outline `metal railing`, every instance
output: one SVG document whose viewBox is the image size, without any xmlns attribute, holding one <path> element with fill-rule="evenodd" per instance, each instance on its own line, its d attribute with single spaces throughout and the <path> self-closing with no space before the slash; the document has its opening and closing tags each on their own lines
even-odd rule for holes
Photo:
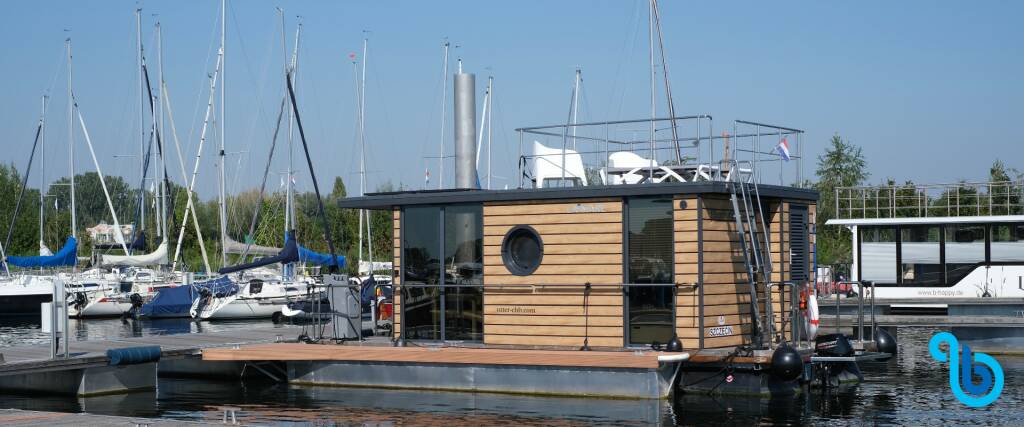
<svg viewBox="0 0 1024 427">
<path fill-rule="evenodd" d="M 728 170 L 723 166 L 732 161 L 744 162 L 764 170 L 752 172 L 758 182 L 773 181 L 777 171 L 779 185 L 802 183 L 803 130 L 743 120 L 734 120 L 731 132 L 716 135 L 712 117 L 706 114 L 696 115 L 646 119 L 559 124 L 518 128 L 519 148 L 518 177 L 520 189 L 529 186 L 534 177 L 529 174 L 530 164 L 539 161 L 548 161 L 567 173 L 560 182 L 564 184 L 576 177 L 566 169 L 572 167 L 567 157 L 580 156 L 589 185 L 601 185 L 600 171 L 608 169 L 610 155 L 622 151 L 631 152 L 645 159 L 655 161 L 649 166 L 652 176 L 658 166 L 692 166 L 707 173 L 691 175 L 692 180 L 722 180 Z M 531 145 L 534 141 L 554 150 L 554 154 L 533 153 Z M 790 149 L 788 159 L 783 156 L 779 148 L 783 140 Z M 791 159 L 795 165 L 788 166 Z"/>
<path fill-rule="evenodd" d="M 917 184 L 841 187 L 835 190 L 835 219 L 892 218 L 946 217 L 1002 215 L 1024 215 L 1024 180 L 994 182 L 964 182 L 952 184 Z"/>
</svg>

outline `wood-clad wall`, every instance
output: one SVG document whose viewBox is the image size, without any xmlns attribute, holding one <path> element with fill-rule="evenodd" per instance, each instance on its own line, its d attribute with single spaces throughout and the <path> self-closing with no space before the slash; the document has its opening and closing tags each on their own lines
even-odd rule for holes
<svg viewBox="0 0 1024 427">
<path fill-rule="evenodd" d="M 702 285 L 704 304 L 704 326 L 703 335 L 705 348 L 727 347 L 750 343 L 749 334 L 751 329 L 750 296 L 748 280 L 739 234 L 736 228 L 735 218 L 730 200 L 724 196 L 701 196 L 702 254 Z M 724 336 L 712 336 L 711 329 L 719 327 L 731 327 L 733 334 Z"/>
<path fill-rule="evenodd" d="M 401 223 L 400 218 L 401 214 L 401 210 L 397 208 L 393 210 L 393 233 L 394 239 L 393 252 L 393 275 L 392 279 L 394 284 L 393 291 L 393 334 L 397 338 L 401 331 L 401 278 Z"/>
<path fill-rule="evenodd" d="M 590 346 L 622 347 L 623 339 L 622 251 L 622 202 L 617 199 L 569 200 L 527 203 L 488 203 L 483 207 L 484 237 L 484 327 L 486 344 L 581 346 L 588 335 Z M 501 255 L 501 244 L 505 234 L 517 225 L 529 225 L 537 231 L 543 242 L 543 259 L 538 269 L 530 276 L 515 276 L 505 267 Z M 593 285 L 587 301 L 588 317 L 584 311 L 584 285 L 588 282 Z"/>
<path fill-rule="evenodd" d="M 674 262 L 676 290 L 676 333 L 685 348 L 691 349 L 699 348 L 701 331 L 699 317 L 700 284 L 699 269 L 699 242 L 698 197 L 691 195 L 681 195 L 675 197 L 673 214 L 674 224 L 674 242 L 675 258 Z M 681 204 L 685 202 L 685 207 Z"/>
</svg>

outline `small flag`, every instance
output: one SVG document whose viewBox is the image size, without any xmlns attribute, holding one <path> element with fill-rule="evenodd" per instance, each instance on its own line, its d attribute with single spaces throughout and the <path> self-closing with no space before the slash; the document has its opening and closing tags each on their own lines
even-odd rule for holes
<svg viewBox="0 0 1024 427">
<path fill-rule="evenodd" d="M 351 51 L 348 55 L 348 57 L 351 61 L 355 62 L 356 58 L 356 53 L 352 52 Z"/>
<path fill-rule="evenodd" d="M 788 143 L 784 137 L 781 142 L 776 146 L 776 150 L 783 159 L 783 160 L 788 162 L 791 158 Z"/>
<path fill-rule="evenodd" d="M 426 169 L 425 172 L 425 184 L 429 184 L 430 182 L 430 174 L 429 169 Z"/>
</svg>

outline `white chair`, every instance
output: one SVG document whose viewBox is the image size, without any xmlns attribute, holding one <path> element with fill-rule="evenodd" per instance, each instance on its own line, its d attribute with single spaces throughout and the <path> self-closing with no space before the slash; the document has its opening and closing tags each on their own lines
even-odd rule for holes
<svg viewBox="0 0 1024 427">
<path fill-rule="evenodd" d="M 624 173 L 619 173 L 613 174 L 609 177 L 612 185 L 627 184 L 635 184 L 641 182 L 645 177 L 638 173 L 641 169 L 654 167 L 658 167 L 657 161 L 644 158 L 632 152 L 626 151 L 619 152 L 615 152 L 609 155 L 609 166 L 612 168 L 629 168 L 633 169 Z"/>
<path fill-rule="evenodd" d="M 586 174 L 581 155 L 573 150 L 564 150 L 548 147 L 534 140 L 533 147 L 533 176 L 536 188 L 543 188 L 557 182 L 561 182 L 564 176 L 566 182 L 561 184 L 571 183 L 571 186 L 588 186 Z"/>
</svg>

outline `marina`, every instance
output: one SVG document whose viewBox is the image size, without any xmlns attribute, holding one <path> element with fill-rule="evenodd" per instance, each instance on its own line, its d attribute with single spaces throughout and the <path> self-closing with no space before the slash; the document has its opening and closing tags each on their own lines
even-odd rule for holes
<svg viewBox="0 0 1024 427">
<path fill-rule="evenodd" d="M 560 3 L 525 22 L 516 13 L 536 13 L 538 5 L 493 5 L 501 20 L 470 8 L 405 4 L 400 15 L 377 5 L 297 4 L 284 7 L 222 0 L 187 7 L 102 5 L 92 20 L 77 12 L 46 21 L 41 35 L 65 18 L 84 26 L 84 32 L 64 26 L 63 43 L 34 41 L 32 53 L 9 54 L 26 64 L 50 50 L 57 63 L 12 68 L 28 88 L 44 89 L 29 118 L 20 104 L 0 118 L 29 129 L 34 143 L 16 145 L 0 165 L 0 425 L 1018 425 L 1024 423 L 1024 175 L 1010 145 L 984 130 L 959 154 L 949 121 L 919 94 L 905 96 L 906 110 L 894 111 L 892 89 L 879 96 L 871 79 L 921 85 L 922 76 L 852 78 L 844 67 L 823 82 L 802 45 L 835 51 L 833 28 L 801 33 L 819 24 L 787 11 L 781 27 L 793 33 L 796 45 L 767 51 L 735 50 L 754 37 L 740 19 L 700 37 L 710 48 L 714 73 L 678 50 L 694 40 L 709 10 L 726 11 L 719 4 L 688 8 L 655 0 L 597 4 L 568 12 Z M 940 76 L 948 70 L 909 56 L 905 47 L 876 42 L 862 64 L 901 76 L 891 56 Z M 955 73 L 942 87 L 972 86 L 1015 66 L 986 66 L 968 81 Z M 824 108 L 828 91 L 860 87 L 849 109 Z M 1012 112 L 1017 105 L 989 103 L 987 98 L 1014 98 L 1012 80 L 998 81 L 1006 93 L 987 93 L 984 105 Z M 866 120 L 867 95 L 872 109 L 906 123 Z M 429 51 L 421 43 L 428 33 L 451 32 Z M 740 17 L 780 16 L 744 7 L 728 12 Z M 958 170 L 931 150 L 958 151 Z M 992 34 L 964 36 L 981 46 L 994 45 Z M 975 110 L 957 118 L 991 124 Z M 330 19 L 353 9 L 351 24 Z M 782 34 L 762 31 L 756 37 L 778 41 Z M 855 128 L 856 143 L 835 129 Z M 551 92 L 553 78 L 568 98 Z"/>
</svg>

